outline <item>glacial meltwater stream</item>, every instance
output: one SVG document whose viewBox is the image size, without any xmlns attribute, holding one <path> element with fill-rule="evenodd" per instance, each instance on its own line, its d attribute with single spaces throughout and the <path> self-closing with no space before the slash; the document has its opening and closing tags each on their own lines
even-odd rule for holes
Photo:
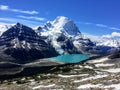
<svg viewBox="0 0 120 90">
<path fill-rule="evenodd" d="M 53 57 L 50 59 L 59 61 L 61 62 L 70 63 L 76 63 L 86 60 L 90 58 L 90 56 L 83 54 L 62 54 L 64 55 L 60 55 L 56 57 Z"/>
</svg>

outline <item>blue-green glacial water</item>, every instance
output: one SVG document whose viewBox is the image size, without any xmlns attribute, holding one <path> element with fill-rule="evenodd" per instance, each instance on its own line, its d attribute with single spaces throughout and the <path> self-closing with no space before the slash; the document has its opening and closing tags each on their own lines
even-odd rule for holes
<svg viewBox="0 0 120 90">
<path fill-rule="evenodd" d="M 86 60 L 90 58 L 90 56 L 83 54 L 62 54 L 64 55 L 60 55 L 56 57 L 53 57 L 50 59 L 59 61 L 61 62 L 70 63 L 76 63 Z"/>
</svg>

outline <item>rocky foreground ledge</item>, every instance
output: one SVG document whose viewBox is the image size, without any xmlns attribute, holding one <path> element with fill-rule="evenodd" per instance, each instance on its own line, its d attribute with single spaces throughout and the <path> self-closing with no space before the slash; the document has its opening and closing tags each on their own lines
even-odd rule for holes
<svg viewBox="0 0 120 90">
<path fill-rule="evenodd" d="M 7 78 L 5 76 L 9 77 L 10 75 L 10 77 L 13 76 L 13 77 L 19 75 L 17 76 L 21 76 L 22 74 L 22 76 L 31 74 L 31 75 L 39 72 L 40 73 L 48 71 L 52 68 L 56 66 L 58 66 L 66 64 L 66 63 L 61 62 L 49 59 L 39 59 L 41 60 L 37 60 L 33 62 L 25 64 L 20 64 L 9 62 L 0 62 L 0 73 L 1 71 L 0 75 L 0 79 L 2 79 Z M 3 76 L 5 77 L 2 77 Z"/>
<path fill-rule="evenodd" d="M 43 90 L 120 90 L 120 58 L 110 59 L 109 59 L 107 55 L 106 57 L 97 58 L 92 60 L 88 60 L 88 61 L 72 65 L 67 65 L 60 67 L 55 67 L 51 69 L 51 72 L 45 73 L 40 73 L 30 76 L 24 76 L 22 77 L 5 80 L 1 80 L 0 83 L 0 89 L 5 90 Z M 35 63 L 33 64 L 31 63 L 30 63 L 23 66 L 27 67 L 31 66 L 31 64 L 34 66 L 35 65 L 39 65 L 39 63 Z M 44 66 L 44 63 L 43 64 Z M 55 64 L 56 66 L 56 63 Z"/>
</svg>

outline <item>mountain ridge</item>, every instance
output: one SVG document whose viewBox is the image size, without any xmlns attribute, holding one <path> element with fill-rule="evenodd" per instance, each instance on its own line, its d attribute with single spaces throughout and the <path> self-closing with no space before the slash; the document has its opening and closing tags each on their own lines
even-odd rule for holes
<svg viewBox="0 0 120 90">
<path fill-rule="evenodd" d="M 84 38 L 78 27 L 76 25 L 72 20 L 68 18 L 63 16 L 60 16 L 55 19 L 56 20 L 50 21 L 49 21 L 42 26 L 37 27 L 39 28 L 34 29 L 19 23 L 17 23 L 4 32 L 2 34 L 0 37 L 0 46 L 1 50 L 4 46 L 4 48 L 0 53 L 2 54 L 6 54 L 2 56 L 6 56 L 7 55 L 18 60 L 18 62 L 22 63 L 24 62 L 25 64 L 24 60 L 34 60 L 38 59 L 45 58 L 53 57 L 58 55 L 67 53 L 70 54 L 77 53 L 82 54 L 80 53 L 86 54 L 90 54 L 88 55 L 94 54 L 99 55 L 109 53 L 116 49 L 106 46 L 98 45 L 98 46 L 93 42 L 90 39 Z M 22 57 L 24 53 L 25 57 Z M 22 60 L 23 60 L 23 62 L 19 62 Z"/>
<path fill-rule="evenodd" d="M 0 48 L 4 47 L 4 48 L 1 53 L 6 54 L 9 56 L 13 57 L 15 59 L 14 61 L 18 63 L 24 63 L 28 62 L 32 60 L 36 60 L 36 59 L 49 57 L 58 55 L 57 53 L 52 46 L 51 46 L 43 40 L 42 39 L 41 37 L 37 35 L 37 34 L 33 29 L 23 25 L 19 23 L 18 23 L 12 27 L 2 34 L 0 38 Z M 50 52 L 53 51 L 52 53 Z"/>
</svg>

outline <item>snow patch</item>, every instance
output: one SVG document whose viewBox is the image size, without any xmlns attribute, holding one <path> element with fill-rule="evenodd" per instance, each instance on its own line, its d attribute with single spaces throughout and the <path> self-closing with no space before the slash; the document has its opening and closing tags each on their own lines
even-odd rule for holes
<svg viewBox="0 0 120 90">
<path fill-rule="evenodd" d="M 107 86 L 100 84 L 95 84 L 97 85 L 89 84 L 85 84 L 87 85 L 82 85 L 76 88 L 79 89 L 83 89 L 84 90 L 84 89 L 97 88 L 102 88 L 106 90 L 108 90 L 110 88 L 114 88 L 114 90 L 120 90 L 120 84 L 118 84 L 106 85 Z"/>
<path fill-rule="evenodd" d="M 52 44 L 56 51 L 60 53 L 58 54 L 63 54 L 64 52 L 64 51 L 61 47 L 56 40 L 53 39 Z"/>
<path fill-rule="evenodd" d="M 106 71 L 110 73 L 120 73 L 120 68 L 115 68 L 111 69 L 104 70 L 102 71 Z"/>
<path fill-rule="evenodd" d="M 82 85 L 76 88 L 79 89 L 84 89 L 95 88 L 99 88 L 102 84 L 93 85 L 91 84 L 85 84 L 87 85 Z"/>
<path fill-rule="evenodd" d="M 99 64 L 95 64 L 96 67 L 105 67 L 114 66 L 114 64 L 105 64 L 101 63 Z"/>
<path fill-rule="evenodd" d="M 41 88 L 49 88 L 55 86 L 55 84 L 50 84 L 52 85 L 41 85 L 31 88 L 34 90 Z"/>
<path fill-rule="evenodd" d="M 88 61 L 90 63 L 99 63 L 104 62 L 108 60 L 110 60 L 106 57 L 102 58 L 101 58 Z"/>
<path fill-rule="evenodd" d="M 59 74 L 58 76 L 64 78 L 68 78 L 77 77 L 88 76 L 88 74 L 75 75 L 63 75 Z"/>
<path fill-rule="evenodd" d="M 74 41 L 73 43 L 76 48 L 79 48 L 80 47 L 80 43 L 78 41 Z"/>
<path fill-rule="evenodd" d="M 114 90 L 120 90 L 120 84 L 113 84 L 111 85 L 106 86 L 103 88 L 114 88 Z"/>
<path fill-rule="evenodd" d="M 94 76 L 82 79 L 83 80 L 76 80 L 73 82 L 77 83 L 89 80 L 93 80 L 103 78 L 109 76 L 107 75 L 98 75 Z"/>
<path fill-rule="evenodd" d="M 93 69 L 93 67 L 87 65 L 85 66 L 84 67 L 84 68 Z"/>
</svg>

